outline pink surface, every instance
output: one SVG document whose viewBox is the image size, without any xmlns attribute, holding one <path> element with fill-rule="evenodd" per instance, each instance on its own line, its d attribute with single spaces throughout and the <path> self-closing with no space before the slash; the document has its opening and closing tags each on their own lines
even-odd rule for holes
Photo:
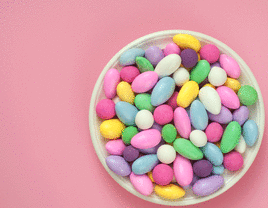
<svg viewBox="0 0 268 208">
<path fill-rule="evenodd" d="M 268 104 L 268 76 L 267 72 L 268 64 L 267 40 L 268 0 L 252 1 L 216 1 L 212 0 L 196 1 L 191 0 L 117 1 L 66 0 L 28 1 L 0 1 L 0 98 L 0 139 L 0 208 L 18 208 L 25 207 L 36 208 L 51 207 L 62 208 L 85 207 L 129 207 L 133 208 L 144 207 L 160 208 L 164 206 L 151 204 L 132 195 L 119 186 L 108 174 L 98 160 L 89 136 L 88 117 L 89 102 L 95 82 L 105 65 L 119 50 L 133 40 L 153 32 L 171 29 L 187 29 L 207 34 L 227 44 L 243 58 L 254 73 L 263 94 L 266 108 Z M 220 196 L 208 202 L 188 207 L 191 208 L 204 207 L 231 208 L 266 207 L 268 202 L 267 194 L 268 182 L 267 172 L 268 146 L 268 137 L 266 128 L 261 149 L 254 163 L 245 175 L 236 185 Z"/>
</svg>

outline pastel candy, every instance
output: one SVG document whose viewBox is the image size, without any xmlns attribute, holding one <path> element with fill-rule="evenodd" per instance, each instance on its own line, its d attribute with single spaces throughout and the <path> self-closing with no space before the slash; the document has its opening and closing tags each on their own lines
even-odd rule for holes
<svg viewBox="0 0 268 208">
<path fill-rule="evenodd" d="M 226 72 L 229 77 L 237 79 L 240 76 L 241 70 L 237 62 L 236 61 L 236 60 L 229 56 L 225 54 L 221 54 L 219 60 L 221 66 Z"/>
<path fill-rule="evenodd" d="M 177 97 L 177 105 L 183 107 L 183 108 L 187 108 L 196 98 L 199 92 L 199 85 L 194 81 L 189 81 L 184 84 L 183 85 L 179 92 L 179 93 Z"/>
<path fill-rule="evenodd" d="M 218 165 L 220 166 L 213 166 L 212 174 L 213 173 L 215 175 L 219 175 L 223 174 L 224 170 L 224 166 L 222 165 Z"/>
<path fill-rule="evenodd" d="M 199 130 L 193 130 L 190 135 L 190 141 L 197 147 L 202 147 L 206 145 L 207 141 L 207 137 L 206 135 L 203 131 Z"/>
<path fill-rule="evenodd" d="M 108 153 L 114 155 L 122 155 L 124 150 L 126 147 L 126 146 L 122 140 L 123 139 L 119 139 L 115 140 L 111 140 L 106 143 L 105 147 Z"/>
<path fill-rule="evenodd" d="M 189 159 L 182 157 L 184 156 L 177 155 L 177 156 L 174 162 L 173 163 L 173 167 L 174 173 L 177 183 L 181 186 L 186 186 L 190 185 L 193 179 L 193 170 L 192 165 Z"/>
<path fill-rule="evenodd" d="M 232 89 L 232 91 L 233 89 L 235 93 L 237 93 L 241 87 L 241 84 L 240 83 L 237 79 L 229 78 L 229 76 L 224 84 L 224 86 L 226 86 Z"/>
<path fill-rule="evenodd" d="M 136 57 L 136 63 L 141 73 L 143 73 L 147 71 L 154 71 L 154 67 L 153 66 L 148 59 L 147 59 L 143 57 Z"/>
<path fill-rule="evenodd" d="M 220 149 L 214 144 L 209 142 L 203 147 L 201 147 L 201 149 L 205 156 L 213 165 L 217 166 L 222 164 L 223 160 L 223 155 Z"/>
<path fill-rule="evenodd" d="M 140 132 L 134 136 L 131 140 L 131 145 L 136 148 L 141 149 L 145 149 L 155 147 L 161 140 L 161 134 L 158 130 L 154 129 L 149 129 Z"/>
<path fill-rule="evenodd" d="M 140 157 L 133 162 L 132 166 L 132 170 L 134 174 L 138 175 L 142 175 L 151 171 L 159 162 L 159 161 L 156 154 L 150 154 L 148 155 L 147 155 Z"/>
<path fill-rule="evenodd" d="M 223 164 L 226 169 L 230 171 L 236 171 L 242 168 L 242 167 L 244 163 L 243 158 L 241 154 L 235 151 L 231 151 L 233 152 L 230 152 L 224 156 L 224 160 Z"/>
<path fill-rule="evenodd" d="M 100 126 L 100 132 L 103 137 L 107 139 L 114 139 L 118 138 L 122 135 L 122 131 L 125 129 L 125 125 L 118 119 L 110 119 L 102 122 Z"/>
<path fill-rule="evenodd" d="M 136 190 L 143 195 L 148 196 L 153 192 L 153 184 L 149 177 L 146 174 L 142 175 L 136 175 L 132 172 L 129 177 L 130 177 L 130 181 Z"/>
<path fill-rule="evenodd" d="M 217 115 L 213 115 L 215 114 L 208 113 L 209 117 L 210 120 L 221 124 L 227 124 L 232 121 L 233 116 L 232 115 L 231 111 L 227 108 L 223 106 L 221 106 L 221 110 L 219 114 Z"/>
<path fill-rule="evenodd" d="M 220 124 L 216 122 L 213 122 L 209 124 L 206 129 L 205 132 L 207 136 L 207 140 L 210 142 L 216 142 L 220 141 L 221 138 L 223 133 L 223 128 Z"/>
<path fill-rule="evenodd" d="M 182 49 L 190 48 L 196 51 L 197 53 L 200 50 L 201 46 L 200 41 L 193 36 L 188 34 L 175 34 L 177 35 L 173 36 L 173 42 L 175 43 Z"/>
<path fill-rule="evenodd" d="M 153 66 L 155 66 L 164 58 L 164 54 L 160 48 L 156 46 L 153 46 L 149 47 L 149 48 L 145 50 L 145 56 L 150 62 Z"/>
<path fill-rule="evenodd" d="M 161 127 L 163 126 L 159 124 L 155 122 L 154 122 L 151 128 L 151 129 L 155 129 L 159 131 L 160 132 L 161 132 L 163 127 Z"/>
<path fill-rule="evenodd" d="M 155 186 L 154 191 L 157 195 L 165 199 L 171 200 L 175 200 L 180 198 L 184 196 L 185 194 L 185 193 L 184 189 L 178 186 L 173 184 L 169 184 L 164 186 L 158 185 Z"/>
<path fill-rule="evenodd" d="M 153 89 L 151 96 L 151 103 L 153 106 L 157 106 L 162 104 L 166 102 L 172 95 L 175 89 L 175 83 L 173 79 L 169 77 L 165 77 L 161 79 L 160 79 Z"/>
<path fill-rule="evenodd" d="M 193 165 L 193 170 L 196 176 L 197 175 L 199 177 L 206 177 L 210 175 L 213 169 L 213 165 L 207 160 L 200 160 L 196 162 Z"/>
<path fill-rule="evenodd" d="M 203 130 L 207 127 L 208 123 L 208 117 L 207 112 L 204 106 L 199 100 L 196 100 L 192 102 L 190 109 L 190 116 L 191 122 L 194 128 L 198 130 Z"/>
<path fill-rule="evenodd" d="M 111 155 L 106 158 L 106 163 L 110 170 L 111 170 L 117 174 L 118 175 L 123 176 L 127 176 L 131 173 L 131 169 L 129 165 L 124 159 L 123 157 L 115 155 Z"/>
<path fill-rule="evenodd" d="M 218 67 L 213 67 L 213 69 L 212 67 L 208 76 L 208 81 L 214 86 L 219 86 L 223 85 L 226 81 L 227 79 L 227 75 L 226 73 L 222 68 Z"/>
<path fill-rule="evenodd" d="M 239 99 L 242 104 L 247 106 L 255 104 L 258 98 L 258 94 L 257 92 L 252 86 L 248 85 L 245 85 L 243 86 L 239 89 L 238 94 Z"/>
<path fill-rule="evenodd" d="M 243 126 L 243 135 L 244 139 L 247 144 L 247 145 L 251 147 L 252 146 L 256 143 L 258 136 L 258 127 L 254 120 L 249 120 L 245 122 Z"/>
<path fill-rule="evenodd" d="M 104 82 L 103 86 L 105 95 L 108 99 L 111 99 L 115 97 L 116 93 L 116 89 L 118 84 L 119 84 L 120 80 L 120 74 L 118 70 L 113 68 L 109 70 L 105 73 Z"/>
<path fill-rule="evenodd" d="M 240 106 L 240 102 L 238 97 L 234 91 L 230 88 L 225 86 L 221 86 L 217 88 L 217 92 L 220 97 L 221 101 L 222 104 L 228 108 L 233 109 L 238 109 Z"/>
<path fill-rule="evenodd" d="M 191 71 L 190 76 L 190 80 L 192 80 L 198 83 L 199 84 L 205 80 L 209 74 L 210 70 L 210 64 L 205 60 L 200 60 L 194 67 Z"/>
<path fill-rule="evenodd" d="M 162 136 L 164 140 L 168 143 L 172 143 L 176 138 L 177 134 L 177 131 L 174 125 L 172 124 L 166 124 L 162 129 Z"/>
<path fill-rule="evenodd" d="M 135 160 L 139 157 L 139 150 L 130 145 L 126 147 L 125 148 L 123 152 L 123 156 L 124 158 L 127 162 L 131 162 Z"/>
<path fill-rule="evenodd" d="M 174 123 L 177 130 L 180 135 L 184 138 L 189 138 L 191 131 L 191 125 L 189 117 L 185 109 L 181 107 L 179 107 L 175 109 L 174 114 Z"/>
<path fill-rule="evenodd" d="M 177 104 L 177 99 L 178 93 L 179 92 L 175 91 L 172 96 L 171 96 L 167 102 L 168 105 L 171 106 L 173 110 L 176 110 L 174 109 L 178 107 Z"/>
<path fill-rule="evenodd" d="M 185 49 L 181 52 L 180 56 L 182 61 L 183 66 L 187 68 L 191 68 L 195 66 L 198 61 L 198 56 L 196 52 L 192 49 Z"/>
<path fill-rule="evenodd" d="M 249 116 L 249 110 L 246 106 L 242 106 L 240 107 L 236 110 L 233 113 L 233 120 L 236 121 L 242 126 L 248 118 Z"/>
<path fill-rule="evenodd" d="M 214 63 L 219 59 L 220 53 L 219 49 L 215 45 L 211 44 L 206 44 L 208 45 L 204 45 L 200 50 L 200 55 L 201 59 L 203 59 L 207 60 L 210 64 L 213 63 Z"/>
<path fill-rule="evenodd" d="M 127 102 L 121 101 L 115 105 L 116 114 L 120 120 L 121 121 L 125 124 L 129 126 L 131 125 L 135 125 L 135 119 L 137 112 L 138 114 L 138 109 L 134 106 Z"/>
<path fill-rule="evenodd" d="M 121 100 L 127 102 L 131 104 L 135 104 L 134 103 L 135 96 L 130 84 L 124 81 L 120 82 L 117 86 L 116 91 L 117 89 L 117 94 L 120 99 Z"/>
<path fill-rule="evenodd" d="M 143 94 L 139 94 L 135 96 L 134 102 L 136 107 L 140 110 L 148 110 L 152 112 L 154 110 L 154 106 L 152 106 L 151 101 L 151 95 L 146 93 L 141 93 Z"/>
<path fill-rule="evenodd" d="M 136 115 L 135 120 L 135 124 L 136 124 L 138 128 L 143 130 L 151 128 L 154 122 L 154 120 L 153 116 L 151 112 L 147 110 L 140 110 Z"/>
<path fill-rule="evenodd" d="M 98 116 L 102 119 L 110 119 L 114 117 L 116 113 L 115 112 L 115 104 L 112 100 L 108 99 L 103 99 L 99 101 L 96 107 L 96 112 Z"/>
<path fill-rule="evenodd" d="M 152 172 L 152 175 L 154 180 L 156 184 L 163 185 L 161 186 L 167 185 L 172 181 L 173 177 L 173 170 L 169 165 L 165 164 L 157 164 L 159 165 L 155 166 Z"/>
<path fill-rule="evenodd" d="M 133 81 L 140 73 L 139 69 L 137 67 L 131 66 L 125 66 L 127 67 L 123 67 L 120 72 L 120 76 L 122 80 L 127 82 L 129 83 L 133 82 Z"/>
<path fill-rule="evenodd" d="M 139 149 L 140 152 L 144 154 L 156 154 L 157 152 L 157 151 L 161 145 L 165 144 L 165 141 L 163 140 L 161 140 L 158 145 L 155 146 L 155 147 L 144 149 Z"/>
<path fill-rule="evenodd" d="M 214 175 L 203 179 L 198 180 L 193 186 L 193 193 L 199 196 L 206 196 L 211 194 L 215 192 L 221 188 L 224 184 L 224 179 L 222 176 L 218 175 Z"/>
<path fill-rule="evenodd" d="M 246 150 L 246 145 L 247 145 L 242 135 L 241 136 L 238 144 L 236 145 L 235 150 L 241 154 L 243 154 Z"/>
<path fill-rule="evenodd" d="M 156 108 L 154 111 L 154 118 L 155 122 L 161 125 L 164 125 L 171 122 L 173 119 L 173 111 L 172 107 L 168 106 L 170 105 L 163 104 L 165 105 L 161 105 L 157 107 Z"/>
<path fill-rule="evenodd" d="M 130 49 L 125 52 L 121 55 L 119 60 L 120 64 L 124 66 L 131 65 L 135 64 L 135 61 L 136 57 L 143 57 L 145 53 L 145 51 L 143 49 L 139 48 L 134 48 Z"/>
<path fill-rule="evenodd" d="M 179 47 L 174 43 L 169 43 L 169 45 L 168 43 L 163 51 L 165 56 L 172 54 L 177 54 L 179 55 L 181 51 Z"/>
<path fill-rule="evenodd" d="M 175 160 L 176 156 L 176 152 L 174 148 L 172 148 L 174 147 L 168 144 L 163 144 L 165 145 L 161 145 L 158 149 L 157 152 L 157 156 L 160 162 L 167 164 L 170 164 Z"/>
<path fill-rule="evenodd" d="M 132 83 L 131 87 L 135 93 L 143 93 L 148 91 L 153 88 L 155 84 L 156 84 L 158 80 L 158 76 L 156 72 L 152 71 L 147 71 L 137 76 Z"/>
<path fill-rule="evenodd" d="M 211 113 L 216 115 L 220 113 L 221 107 L 221 100 L 219 95 L 216 90 L 211 87 L 207 86 L 205 86 L 201 88 L 199 92 L 199 98 L 202 103 L 206 109 L 208 111 Z"/>
<path fill-rule="evenodd" d="M 188 70 L 184 69 L 186 68 L 181 67 L 175 71 L 173 75 L 173 78 L 177 86 L 181 86 L 187 82 L 189 81 L 190 74 L 189 74 Z"/>
<path fill-rule="evenodd" d="M 180 67 L 181 63 L 181 57 L 179 55 L 175 54 L 170 54 L 164 58 L 157 64 L 155 68 L 155 72 L 157 73 L 160 78 L 171 75 L 173 73 Z"/>
</svg>

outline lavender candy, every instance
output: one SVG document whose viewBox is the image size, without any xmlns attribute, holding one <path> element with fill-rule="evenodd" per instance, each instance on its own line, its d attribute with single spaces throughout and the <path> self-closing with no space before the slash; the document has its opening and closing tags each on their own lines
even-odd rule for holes
<svg viewBox="0 0 268 208">
<path fill-rule="evenodd" d="M 138 149 L 134 148 L 134 147 L 130 145 L 128 146 L 124 149 L 123 154 L 124 159 L 128 162 L 131 162 L 135 160 L 139 157 L 139 153 Z"/>
<path fill-rule="evenodd" d="M 198 180 L 194 185 L 192 189 L 194 194 L 198 195 L 199 196 L 206 196 L 212 194 L 218 190 L 222 187 L 224 183 L 224 179 L 222 176 L 218 175 L 214 175 L 203 179 Z"/>
<path fill-rule="evenodd" d="M 181 53 L 181 58 L 183 66 L 187 68 L 191 68 L 195 66 L 198 61 L 198 56 L 196 52 L 192 49 L 184 49 Z"/>
<path fill-rule="evenodd" d="M 162 130 L 162 128 L 164 127 L 159 124 L 155 122 L 154 122 L 151 128 L 149 129 L 155 129 L 159 131 L 160 131 L 161 134 Z"/>
<path fill-rule="evenodd" d="M 130 165 L 127 163 L 123 157 L 114 155 L 111 155 L 106 158 L 106 163 L 107 165 L 112 171 L 121 176 L 126 176 L 130 175 L 131 171 Z"/>
<path fill-rule="evenodd" d="M 219 62 L 216 62 L 210 65 L 212 66 L 210 68 L 212 69 L 214 66 L 221 67 Z"/>
<path fill-rule="evenodd" d="M 241 107 L 234 111 L 233 114 L 233 121 L 236 121 L 242 126 L 248 118 L 249 116 L 249 109 L 245 106 L 241 106 Z"/>
<path fill-rule="evenodd" d="M 193 170 L 196 175 L 196 176 L 201 177 L 206 177 L 210 175 L 213 169 L 213 165 L 207 160 L 200 160 L 196 162 L 193 165 Z"/>
<path fill-rule="evenodd" d="M 164 57 L 164 53 L 163 52 L 159 47 L 155 46 L 152 46 L 148 48 L 145 52 L 145 58 L 149 60 L 151 64 L 155 67 Z"/>
<path fill-rule="evenodd" d="M 140 152 L 144 154 L 156 154 L 158 149 L 161 145 L 165 144 L 165 142 L 162 138 L 160 142 L 160 143 L 154 147 L 146 149 L 139 149 Z"/>
<path fill-rule="evenodd" d="M 232 121 L 233 117 L 231 111 L 227 108 L 223 106 L 221 106 L 221 110 L 219 114 L 217 115 L 212 114 L 208 112 L 209 119 L 212 121 L 219 122 L 217 123 L 223 124 L 227 124 Z"/>
</svg>

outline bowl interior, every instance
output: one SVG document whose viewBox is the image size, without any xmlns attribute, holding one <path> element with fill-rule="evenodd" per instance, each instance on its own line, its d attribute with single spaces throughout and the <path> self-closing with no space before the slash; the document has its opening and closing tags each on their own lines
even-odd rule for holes
<svg viewBox="0 0 268 208">
<path fill-rule="evenodd" d="M 206 201 L 219 195 L 227 190 L 231 187 L 244 175 L 251 165 L 255 158 L 259 149 L 262 140 L 264 128 L 264 108 L 262 96 L 257 82 L 254 76 L 244 61 L 230 48 L 221 42 L 209 36 L 199 33 L 190 31 L 178 30 L 173 30 L 169 31 L 164 31 L 151 34 L 138 39 L 129 44 L 116 54 L 109 62 L 103 70 L 96 83 L 92 96 L 90 106 L 89 121 L 91 137 L 95 150 L 101 162 L 110 175 L 124 188 L 128 191 L 137 196 L 148 201 L 155 203 L 167 205 L 189 205 Z M 190 34 L 197 38 L 200 41 L 202 46 L 209 43 L 216 45 L 219 48 L 220 52 L 231 56 L 239 63 L 241 70 L 241 75 L 239 80 L 241 84 L 248 84 L 252 86 L 257 90 L 259 98 L 256 104 L 252 106 L 249 106 L 250 112 L 250 119 L 254 120 L 257 124 L 259 129 L 259 137 L 255 145 L 250 148 L 248 146 L 246 151 L 243 155 L 244 161 L 244 167 L 239 171 L 232 173 L 226 170 L 224 172 L 225 185 L 220 190 L 213 194 L 205 197 L 198 197 L 193 194 L 191 189 L 187 189 L 184 197 L 175 201 L 164 200 L 153 193 L 151 196 L 144 196 L 136 191 L 130 182 L 128 177 L 122 177 L 117 175 L 109 169 L 105 162 L 105 159 L 108 155 L 105 148 L 106 141 L 101 135 L 99 131 L 99 127 L 102 121 L 96 114 L 95 108 L 98 102 L 102 99 L 106 98 L 103 89 L 103 81 L 105 73 L 111 68 L 122 69 L 122 67 L 119 63 L 119 58 L 122 53 L 130 48 L 139 47 L 145 49 L 153 45 L 163 49 L 167 44 L 172 42 L 172 37 L 179 33 L 185 33 Z"/>
</svg>

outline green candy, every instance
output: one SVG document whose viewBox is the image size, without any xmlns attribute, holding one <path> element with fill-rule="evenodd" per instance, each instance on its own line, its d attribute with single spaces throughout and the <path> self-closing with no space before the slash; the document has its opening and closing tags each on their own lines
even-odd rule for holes
<svg viewBox="0 0 268 208">
<path fill-rule="evenodd" d="M 191 71 L 190 76 L 190 80 L 192 80 L 198 83 L 199 84 L 205 80 L 208 75 L 210 71 L 210 65 L 208 61 L 204 60 L 200 60 L 196 65 Z"/>
<path fill-rule="evenodd" d="M 154 110 L 154 106 L 152 106 L 151 101 L 151 95 L 146 93 L 142 93 L 144 94 L 139 94 L 135 97 L 134 102 L 136 107 L 140 110 L 147 110 L 152 112 Z"/>
<path fill-rule="evenodd" d="M 141 73 L 148 71 L 154 71 L 154 67 L 153 66 L 150 62 L 150 61 L 143 57 L 136 57 L 136 63 Z"/>
<path fill-rule="evenodd" d="M 242 86 L 239 90 L 237 96 L 238 94 L 239 99 L 242 104 L 247 106 L 252 105 L 257 101 L 258 96 L 257 92 L 252 86 L 248 85 L 246 85 Z"/>
<path fill-rule="evenodd" d="M 125 144 L 130 144 L 131 139 L 138 133 L 138 129 L 137 128 L 133 126 L 130 126 L 126 128 L 122 131 L 122 139 Z"/>
<path fill-rule="evenodd" d="M 174 139 L 175 141 L 177 135 L 177 131 L 174 125 L 170 124 L 166 124 L 162 129 L 162 136 L 164 140 L 168 143 L 170 143 L 174 142 Z"/>
<path fill-rule="evenodd" d="M 237 121 L 233 121 L 229 123 L 224 132 L 222 138 L 220 146 L 222 153 L 227 153 L 233 150 L 238 143 L 241 135 L 241 127 Z"/>
<path fill-rule="evenodd" d="M 204 155 L 203 154 L 201 150 L 197 147 L 190 141 L 182 138 L 179 138 L 175 140 L 173 144 L 174 149 L 181 155 L 191 160 L 198 160 L 202 159 Z"/>
</svg>

